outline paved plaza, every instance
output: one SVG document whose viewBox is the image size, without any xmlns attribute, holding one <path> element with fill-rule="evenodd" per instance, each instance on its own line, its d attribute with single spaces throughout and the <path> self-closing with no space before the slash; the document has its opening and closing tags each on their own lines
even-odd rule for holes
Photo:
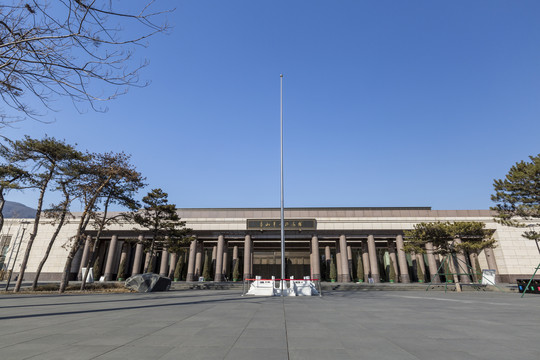
<svg viewBox="0 0 540 360">
<path fill-rule="evenodd" d="M 233 359 L 331 359 L 390 359 L 394 360 L 421 359 L 540 359 L 540 296 L 529 295 L 522 299 L 515 293 L 482 292 L 446 293 L 438 291 L 403 291 L 331 292 L 322 297 L 240 297 L 237 291 L 191 290 L 152 294 L 56 295 L 0 295 L 0 359 Z"/>
</svg>

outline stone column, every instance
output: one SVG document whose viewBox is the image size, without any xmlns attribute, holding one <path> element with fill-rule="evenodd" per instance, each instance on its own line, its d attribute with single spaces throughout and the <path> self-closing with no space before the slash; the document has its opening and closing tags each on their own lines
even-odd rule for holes
<svg viewBox="0 0 540 360">
<path fill-rule="evenodd" d="M 342 264 L 341 258 L 342 260 L 340 244 L 339 240 L 337 241 L 336 242 L 336 261 L 335 261 L 337 276 L 337 282 L 340 282 L 342 278 Z"/>
<path fill-rule="evenodd" d="M 223 263 L 223 259 L 224 247 L 225 243 L 223 235 L 219 235 L 218 237 L 218 241 L 216 255 L 216 262 L 215 271 L 214 282 L 221 282 L 222 280 L 223 272 L 222 274 Z M 216 249 L 216 247 L 213 248 Z"/>
<path fill-rule="evenodd" d="M 239 257 L 238 246 L 236 245 L 234 246 L 233 247 L 233 252 L 232 256 L 233 262 L 237 261 Z"/>
<path fill-rule="evenodd" d="M 402 235 L 397 235 L 396 238 L 396 246 L 398 254 L 398 260 L 400 272 L 400 281 L 403 283 L 410 283 L 410 279 L 408 265 L 406 255 L 403 249 L 404 244 L 403 237 Z"/>
<path fill-rule="evenodd" d="M 370 261 L 371 276 L 372 276 L 374 283 L 379 283 L 380 281 L 380 276 L 377 256 L 376 252 L 376 248 L 374 236 L 373 235 L 369 235 L 367 240 L 368 246 L 368 250 Z"/>
<path fill-rule="evenodd" d="M 312 262 L 311 266 L 312 270 L 312 277 L 315 279 L 320 279 L 321 277 L 320 264 L 319 245 L 318 238 L 316 235 L 313 235 L 311 240 Z"/>
<path fill-rule="evenodd" d="M 327 269 L 329 269 L 331 258 L 331 251 L 329 246 L 325 246 L 325 260 Z"/>
<path fill-rule="evenodd" d="M 118 240 L 117 235 L 113 235 L 110 242 L 109 246 L 109 250 L 104 274 L 104 280 L 107 281 L 111 281 L 113 278 L 112 268 L 114 259 L 115 257 L 115 252 Z"/>
<path fill-rule="evenodd" d="M 395 248 L 395 244 L 393 240 L 387 240 L 388 248 L 389 252 L 389 256 L 392 262 L 396 276 L 396 281 L 399 281 L 399 277 L 400 271 L 399 273 L 398 265 Z"/>
<path fill-rule="evenodd" d="M 252 247 L 252 243 L 251 236 L 249 235 L 245 235 L 244 252 L 244 279 L 247 279 L 252 278 L 251 269 Z"/>
<path fill-rule="evenodd" d="M 198 279 L 202 274 L 203 253 L 204 249 L 204 245 L 202 241 L 197 241 L 196 244 L 196 255 L 195 260 L 194 277 L 194 281 L 198 281 Z"/>
<path fill-rule="evenodd" d="M 159 275 L 163 277 L 167 277 L 168 274 L 167 273 L 169 256 L 167 248 L 163 248 L 161 254 L 162 254 L 161 258 L 160 267 L 160 271 Z"/>
<path fill-rule="evenodd" d="M 492 248 L 485 248 L 484 251 L 489 269 L 494 270 L 496 270 L 496 282 L 500 282 L 500 276 L 495 257 L 494 252 Z"/>
<path fill-rule="evenodd" d="M 226 243 L 224 244 L 223 257 L 223 261 L 222 272 L 223 280 L 227 279 L 228 281 L 229 269 L 229 261 L 228 248 L 228 244 Z"/>
<path fill-rule="evenodd" d="M 326 270 L 325 274 L 322 274 L 327 282 L 331 280 L 328 277 L 330 271 L 331 255 L 331 251 L 329 246 L 325 246 L 325 272 Z"/>
<path fill-rule="evenodd" d="M 345 235 L 340 235 L 339 243 L 340 243 L 341 264 L 342 274 L 341 280 L 337 281 L 344 282 L 350 282 L 349 264 L 348 259 L 347 243 Z"/>
<path fill-rule="evenodd" d="M 364 274 L 364 282 L 368 283 L 368 276 L 371 271 L 369 257 L 367 242 L 366 240 L 362 240 L 362 258 Z"/>
<path fill-rule="evenodd" d="M 457 272 L 462 275 L 459 275 L 460 282 L 464 284 L 468 284 L 470 283 L 470 279 L 468 275 L 465 274 L 469 273 L 468 269 L 468 266 L 463 250 L 461 250 L 456 253 L 457 271 Z M 463 242 L 462 241 L 459 237 L 455 237 L 454 239 L 454 243 L 455 245 L 460 244 Z"/>
<path fill-rule="evenodd" d="M 171 253 L 170 256 L 170 260 L 168 276 L 171 280 L 174 280 L 174 274 L 177 262 L 178 262 L 178 254 L 176 253 Z"/>
<path fill-rule="evenodd" d="M 236 265 L 236 264 L 239 260 L 239 256 L 238 247 L 236 244 L 233 248 L 232 263 L 232 270 L 233 272 Z"/>
<path fill-rule="evenodd" d="M 313 273 L 313 251 L 311 247 L 311 242 L 310 244 L 310 256 L 309 254 L 310 258 L 309 262 L 310 270 L 310 275 L 309 275 L 312 280 L 314 278 Z"/>
<path fill-rule="evenodd" d="M 86 238 L 85 244 L 82 255 L 80 269 L 77 280 L 81 282 L 83 274 L 82 273 L 82 269 L 83 267 L 87 267 L 91 250 L 92 244 L 92 239 L 90 235 L 89 234 Z"/>
<path fill-rule="evenodd" d="M 188 265 L 186 279 L 187 282 L 194 281 L 195 258 L 196 257 L 197 247 L 197 240 L 192 240 L 190 245 L 188 261 Z"/>
<path fill-rule="evenodd" d="M 427 258 L 428 260 L 428 266 L 430 274 L 430 278 L 429 281 L 433 283 L 440 283 L 440 277 L 438 273 L 438 269 L 436 259 L 433 253 L 433 243 L 431 242 L 427 242 L 425 246 Z"/>
</svg>

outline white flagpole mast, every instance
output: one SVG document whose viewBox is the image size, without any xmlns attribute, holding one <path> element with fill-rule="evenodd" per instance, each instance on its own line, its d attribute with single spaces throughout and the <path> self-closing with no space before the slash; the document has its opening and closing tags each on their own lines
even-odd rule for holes
<svg viewBox="0 0 540 360">
<path fill-rule="evenodd" d="M 284 296 L 284 289 L 285 269 L 285 243 L 284 220 L 284 192 L 283 159 L 283 74 L 280 74 L 280 91 L 281 95 L 280 110 L 280 131 L 281 159 L 281 206 L 280 210 L 281 216 L 281 273 L 281 296 Z"/>
</svg>

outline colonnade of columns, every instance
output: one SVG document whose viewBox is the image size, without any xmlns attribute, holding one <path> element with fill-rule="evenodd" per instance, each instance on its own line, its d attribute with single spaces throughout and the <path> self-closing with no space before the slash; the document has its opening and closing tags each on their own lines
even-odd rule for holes
<svg viewBox="0 0 540 360">
<path fill-rule="evenodd" d="M 360 240 L 359 255 L 363 263 L 364 281 L 370 278 L 376 283 L 380 282 L 379 260 L 374 235 L 368 235 L 366 239 Z M 393 239 L 387 240 L 388 255 L 394 267 L 395 273 L 401 283 L 411 283 L 411 277 L 406 253 L 403 249 L 404 244 L 403 235 L 398 235 Z M 353 266 L 353 253 L 346 236 L 342 234 L 336 241 L 335 246 L 337 278 L 339 282 L 352 282 Z M 115 264 L 126 262 L 130 254 L 131 247 L 118 241 L 118 235 L 113 235 L 109 243 L 107 257 L 103 274 L 105 281 L 113 281 L 118 269 Z M 216 244 L 213 248 L 212 256 L 215 282 L 223 281 L 229 267 L 229 254 L 227 241 L 223 235 L 218 235 Z M 187 272 L 186 281 L 197 281 L 202 274 L 204 245 L 202 241 L 196 238 L 190 242 L 187 260 Z M 310 242 L 310 265 L 312 278 L 321 279 L 320 251 L 319 240 L 317 235 L 313 235 Z M 244 279 L 253 277 L 253 240 L 248 233 L 244 238 L 243 275 Z M 177 261 L 177 254 L 169 254 L 165 247 L 161 252 L 161 261 L 159 265 L 159 275 L 171 278 Z M 437 272 L 440 261 L 434 253 L 432 243 L 427 243 L 425 247 L 428 269 L 431 276 L 431 281 L 439 284 L 441 280 Z M 124 270 L 126 274 L 132 276 L 141 272 L 144 250 L 144 236 L 140 235 L 136 244 L 132 268 Z M 78 255 L 74 270 L 79 272 L 80 278 L 80 270 L 88 260 L 91 252 L 92 242 L 90 236 Z M 465 253 L 457 253 L 457 263 L 450 263 L 452 273 L 461 273 L 459 281 L 468 284 L 470 281 L 461 264 L 466 264 Z M 489 269 L 497 269 L 493 249 L 484 249 Z M 411 259 L 417 261 L 422 271 L 426 273 L 423 255 L 419 254 L 413 254 Z M 143 271 L 154 268 L 149 262 L 151 258 L 155 261 L 156 257 L 147 252 L 144 264 Z M 329 266 L 331 255 L 331 248 L 327 245 L 324 249 L 325 266 Z M 239 261 L 239 247 L 235 245 L 232 252 L 232 265 Z M 474 265 L 477 254 L 470 254 L 470 262 Z M 457 237 L 454 241 L 457 245 L 461 240 Z M 356 238 L 355 243 L 359 242 Z"/>
</svg>

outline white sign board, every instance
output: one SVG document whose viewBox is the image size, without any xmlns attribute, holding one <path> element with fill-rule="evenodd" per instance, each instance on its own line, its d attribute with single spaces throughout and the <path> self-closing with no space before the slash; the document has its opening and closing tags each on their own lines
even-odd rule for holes
<svg viewBox="0 0 540 360">
<path fill-rule="evenodd" d="M 496 270 L 488 269 L 483 269 L 482 272 L 482 279 L 481 283 L 487 285 L 493 285 L 495 284 L 495 280 Z"/>
</svg>

